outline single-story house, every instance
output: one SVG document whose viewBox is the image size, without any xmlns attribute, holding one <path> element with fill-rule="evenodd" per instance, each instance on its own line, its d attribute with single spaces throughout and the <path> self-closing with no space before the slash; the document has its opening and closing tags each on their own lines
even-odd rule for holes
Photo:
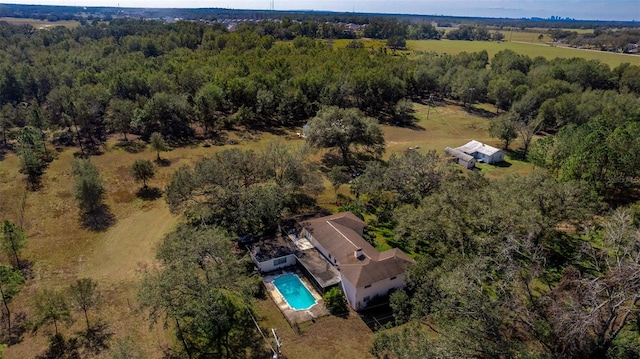
<svg viewBox="0 0 640 359">
<path fill-rule="evenodd" d="M 490 164 L 496 163 L 504 161 L 504 152 L 494 147 L 485 144 L 475 140 L 472 140 L 466 144 L 455 149 L 473 157 L 478 161 Z"/>
<path fill-rule="evenodd" d="M 282 238 L 276 238 L 270 241 L 261 241 L 250 246 L 249 253 L 252 259 L 260 271 L 264 273 L 291 266 L 296 265 L 297 261 L 294 248 Z"/>
<path fill-rule="evenodd" d="M 356 310 L 365 308 L 370 300 L 376 296 L 385 295 L 392 289 L 404 287 L 405 270 L 408 264 L 413 263 L 411 258 L 399 249 L 395 249 L 379 252 L 362 237 L 366 223 L 350 212 L 344 212 L 334 215 L 305 220 L 298 223 L 300 231 L 299 236 L 305 238 L 340 272 L 341 284 L 343 290 L 351 307 Z"/>
<path fill-rule="evenodd" d="M 475 165 L 476 161 L 474 157 L 463 152 L 459 150 L 451 148 L 452 147 L 446 147 L 445 150 L 446 153 L 454 157 L 455 157 L 457 163 L 462 166 L 468 169 L 471 169 L 475 167 Z"/>
</svg>

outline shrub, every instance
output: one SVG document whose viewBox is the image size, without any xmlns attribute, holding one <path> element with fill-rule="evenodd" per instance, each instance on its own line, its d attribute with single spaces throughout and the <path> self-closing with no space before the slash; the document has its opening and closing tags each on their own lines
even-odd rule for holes
<svg viewBox="0 0 640 359">
<path fill-rule="evenodd" d="M 341 290 L 337 287 L 333 287 L 323 295 L 324 302 L 327 307 L 332 314 L 337 315 L 346 314 L 348 311 L 347 305 L 347 301 Z"/>
</svg>

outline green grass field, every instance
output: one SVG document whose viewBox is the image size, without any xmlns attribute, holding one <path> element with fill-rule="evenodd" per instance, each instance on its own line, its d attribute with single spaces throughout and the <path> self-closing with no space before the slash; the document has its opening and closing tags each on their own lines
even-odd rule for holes
<svg viewBox="0 0 640 359">
<path fill-rule="evenodd" d="M 504 40 L 512 42 L 526 42 L 534 44 L 543 44 L 552 42 L 552 38 L 548 35 L 546 31 L 538 31 L 540 32 L 532 31 L 518 31 L 514 30 L 512 31 L 502 31 L 504 36 Z M 543 36 L 542 41 L 537 38 L 542 34 Z"/>
<path fill-rule="evenodd" d="M 580 57 L 590 60 L 598 60 L 608 65 L 612 68 L 626 62 L 635 65 L 640 65 L 640 56 L 634 55 L 619 54 L 607 52 L 575 49 L 572 48 L 552 46 L 544 44 L 513 42 L 506 41 L 498 42 L 470 41 L 434 40 L 408 40 L 407 47 L 413 51 L 432 51 L 438 53 L 456 54 L 464 51 L 468 52 L 487 51 L 490 59 L 498 52 L 505 49 L 510 49 L 518 53 L 531 57 L 542 56 L 548 59 Z M 504 35 L 508 40 L 508 34 Z"/>
<path fill-rule="evenodd" d="M 581 57 L 590 60 L 597 60 L 608 65 L 613 68 L 624 62 L 640 66 L 640 55 L 619 54 L 615 53 L 558 46 L 552 46 L 548 44 L 551 40 L 546 33 L 542 41 L 537 40 L 539 32 L 515 32 L 511 33 L 505 33 L 506 40 L 511 36 L 513 40 L 499 42 L 442 40 L 407 40 L 407 47 L 411 52 L 423 51 L 449 54 L 454 55 L 463 51 L 470 52 L 487 51 L 490 59 L 498 52 L 505 49 L 509 49 L 532 58 L 542 56 L 548 59 Z M 377 49 L 386 47 L 386 40 L 363 39 L 362 41 L 367 48 Z M 336 48 L 345 47 L 351 40 L 336 40 L 331 43 Z"/>
<path fill-rule="evenodd" d="M 59 26 L 63 26 L 69 28 L 73 28 L 79 26 L 80 24 L 79 22 L 74 20 L 50 22 L 50 21 L 34 19 L 24 18 L 0 17 L 0 21 L 4 21 L 11 24 L 16 25 L 20 25 L 27 24 L 32 26 L 38 29 L 42 29 Z"/>
</svg>

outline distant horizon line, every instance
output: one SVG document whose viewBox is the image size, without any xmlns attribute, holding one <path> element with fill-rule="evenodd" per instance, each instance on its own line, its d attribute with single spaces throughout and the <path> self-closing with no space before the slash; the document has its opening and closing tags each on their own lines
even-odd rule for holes
<svg viewBox="0 0 640 359">
<path fill-rule="evenodd" d="M 581 22 L 603 22 L 626 23 L 636 23 L 640 21 L 639 19 L 625 20 L 615 20 L 578 18 L 557 16 L 553 15 L 548 17 L 533 16 L 529 17 L 524 16 L 520 17 L 502 17 L 462 15 L 433 14 L 419 13 L 384 12 L 368 11 L 370 12 L 354 11 L 320 10 L 321 9 L 271 9 L 249 8 L 213 7 L 200 7 L 196 6 L 174 7 L 134 6 L 122 6 L 118 5 L 114 6 L 104 5 L 77 5 L 33 4 L 7 3 L 0 3 L 0 6 L 8 5 L 13 6 L 52 7 L 83 8 L 100 8 L 123 9 L 185 10 L 217 10 L 240 11 L 280 12 L 311 13 L 317 12 L 322 13 L 347 14 L 360 15 L 415 16 L 432 17 L 455 18 L 480 19 L 513 20 L 536 21 Z"/>
</svg>

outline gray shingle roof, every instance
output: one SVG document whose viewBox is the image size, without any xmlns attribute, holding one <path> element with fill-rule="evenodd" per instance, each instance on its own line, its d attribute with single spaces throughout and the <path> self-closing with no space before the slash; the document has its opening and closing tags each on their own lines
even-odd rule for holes
<svg viewBox="0 0 640 359">
<path fill-rule="evenodd" d="M 406 266 L 414 261 L 403 252 L 396 248 L 379 253 L 372 245 L 362 238 L 361 234 L 366 224 L 350 212 L 344 212 L 338 214 L 304 221 L 299 224 L 311 233 L 315 240 L 319 242 L 338 262 L 338 267 L 346 278 L 357 287 L 361 287 L 388 278 L 404 273 Z M 359 248 L 362 250 L 363 256 L 359 258 L 354 257 L 354 251 Z"/>
</svg>

